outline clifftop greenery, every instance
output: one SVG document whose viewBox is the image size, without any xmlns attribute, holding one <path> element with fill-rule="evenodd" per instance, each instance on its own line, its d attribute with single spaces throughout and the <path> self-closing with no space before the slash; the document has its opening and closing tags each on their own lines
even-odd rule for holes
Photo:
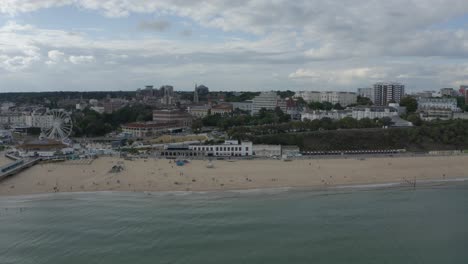
<svg viewBox="0 0 468 264">
<path fill-rule="evenodd" d="M 101 114 L 92 110 L 88 109 L 74 113 L 72 117 L 74 121 L 73 137 L 74 136 L 78 137 L 83 136 L 93 137 L 94 136 L 102 136 L 118 129 L 121 124 L 139 121 L 148 121 L 152 120 L 152 108 L 148 106 L 139 104 L 134 104 L 136 105 L 127 106 L 110 114 L 105 113 Z"/>
<path fill-rule="evenodd" d="M 395 149 L 406 149 L 410 151 L 451 150 L 464 150 L 468 149 L 468 120 L 450 120 L 448 121 L 440 121 L 426 122 L 419 127 L 403 128 L 377 129 L 370 129 L 328 130 L 315 131 L 315 132 L 267 134 L 260 135 L 254 134 L 243 134 L 243 139 L 251 140 L 255 144 L 270 144 L 297 145 L 304 151 L 352 150 L 372 150 Z"/>
</svg>

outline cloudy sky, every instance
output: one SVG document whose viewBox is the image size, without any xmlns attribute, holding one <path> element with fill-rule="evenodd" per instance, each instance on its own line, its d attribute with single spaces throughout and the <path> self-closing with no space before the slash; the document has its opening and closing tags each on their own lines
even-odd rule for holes
<svg viewBox="0 0 468 264">
<path fill-rule="evenodd" d="M 406 84 L 408 92 L 468 84 L 468 0 L 354 0 L 350 1 L 334 0 L 214 0 L 210 1 L 172 0 L 0 0 L 0 91 L 115 90 L 133 90 L 148 84 L 156 85 L 171 84 L 178 90 L 191 90 L 196 83 L 202 83 L 214 90 L 354 90 L 359 87 L 366 87 L 377 81 L 397 81 Z"/>
</svg>

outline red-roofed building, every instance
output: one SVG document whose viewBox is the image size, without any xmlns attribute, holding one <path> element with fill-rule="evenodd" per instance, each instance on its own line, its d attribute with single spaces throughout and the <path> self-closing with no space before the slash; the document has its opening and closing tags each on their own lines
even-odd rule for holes
<svg viewBox="0 0 468 264">
<path fill-rule="evenodd" d="M 219 114 L 223 115 L 232 113 L 233 109 L 233 108 L 232 104 L 222 103 L 224 104 L 220 104 L 212 106 L 211 110 L 211 114 Z"/>
</svg>

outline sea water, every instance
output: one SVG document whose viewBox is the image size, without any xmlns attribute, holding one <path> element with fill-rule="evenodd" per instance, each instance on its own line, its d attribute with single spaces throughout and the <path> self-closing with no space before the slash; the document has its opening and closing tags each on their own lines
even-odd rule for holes
<svg viewBox="0 0 468 264">
<path fill-rule="evenodd" d="M 400 188 L 364 190 L 341 189 L 316 191 L 283 189 L 263 191 L 208 193 L 123 193 L 114 192 L 58 194 L 29 196 L 0 197 L 0 264 L 14 263 L 30 264 L 75 263 L 204 263 L 373 263 L 468 263 L 468 184 L 458 183 L 412 189 Z"/>
</svg>

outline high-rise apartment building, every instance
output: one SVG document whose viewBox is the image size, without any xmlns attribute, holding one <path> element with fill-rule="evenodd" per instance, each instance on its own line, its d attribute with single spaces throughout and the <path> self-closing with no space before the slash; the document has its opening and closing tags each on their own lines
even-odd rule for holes
<svg viewBox="0 0 468 264">
<path fill-rule="evenodd" d="M 402 97 L 404 96 L 405 92 L 405 86 L 399 83 L 381 83 L 383 82 L 374 84 L 374 104 L 380 106 L 386 106 L 390 103 L 394 102 L 396 103 L 400 103 Z"/>
</svg>

